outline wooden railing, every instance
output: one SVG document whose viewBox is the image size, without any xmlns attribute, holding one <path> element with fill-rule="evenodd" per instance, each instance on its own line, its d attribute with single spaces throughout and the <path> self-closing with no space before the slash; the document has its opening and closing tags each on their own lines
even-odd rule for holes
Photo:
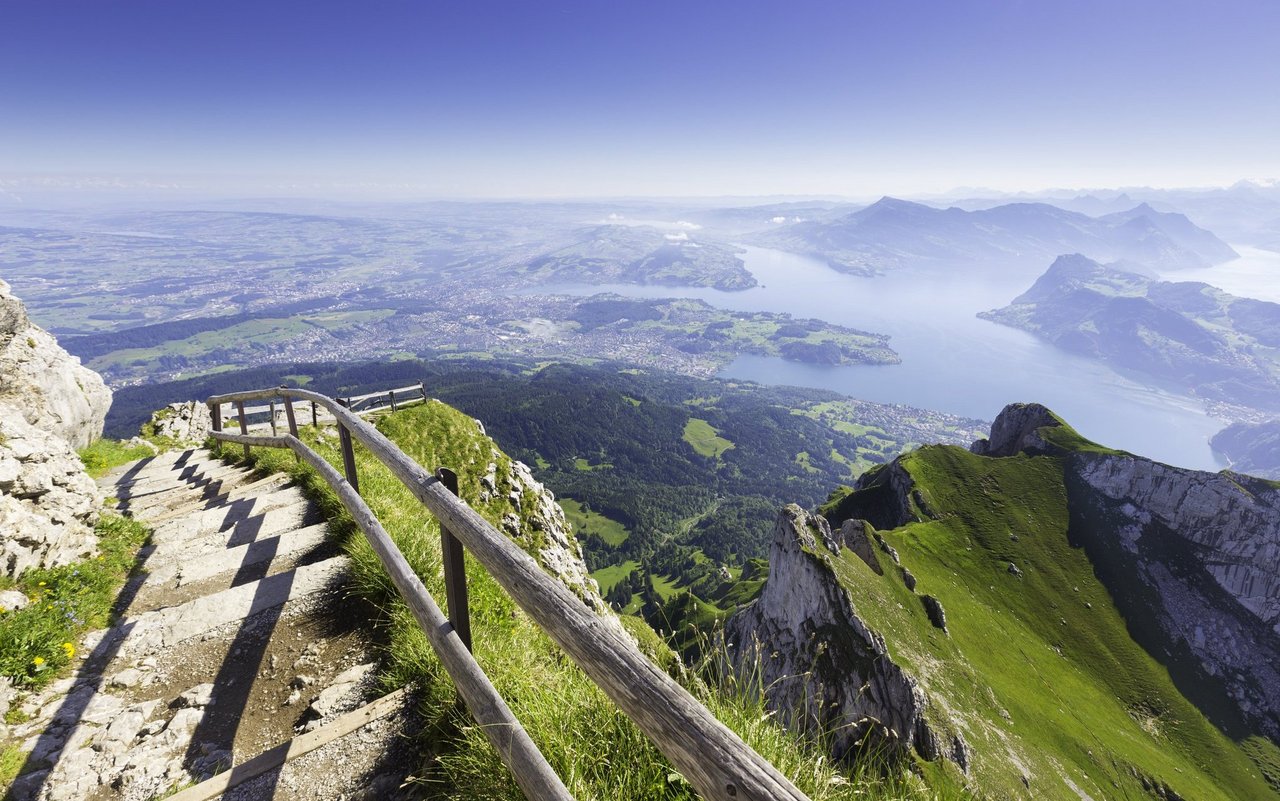
<svg viewBox="0 0 1280 801">
<path fill-rule="evenodd" d="M 337 403 L 360 415 L 387 410 L 394 412 L 412 404 L 424 402 L 428 399 L 424 384 L 420 381 L 418 384 L 359 395 L 333 398 Z M 240 420 L 243 433 L 251 433 L 253 428 L 265 429 L 268 425 L 273 435 L 278 435 L 279 408 L 275 398 L 270 398 L 266 404 L 244 407 Z M 313 401 L 309 403 L 309 418 L 306 423 L 318 425 L 320 421 L 319 410 L 324 407 Z M 265 420 L 259 420 L 263 415 L 267 416 Z"/>
<path fill-rule="evenodd" d="M 668 675 L 650 661 L 618 626 L 606 621 L 456 495 L 456 477 L 442 469 L 433 475 L 415 462 L 375 428 L 335 400 L 311 391 L 283 387 L 209 397 L 216 441 L 242 444 L 247 457 L 250 446 L 290 448 L 330 485 L 368 539 L 394 583 L 428 637 L 467 706 L 529 800 L 572 798 L 470 653 L 461 547 L 465 546 L 526 613 L 532 618 L 656 745 L 704 798 L 758 801 L 809 801 L 805 795 Z M 441 523 L 449 618 L 445 616 L 359 494 L 352 439 L 359 442 L 384 464 Z M 345 477 L 299 439 L 293 401 L 315 403 L 333 415 L 339 428 Z M 234 404 L 245 432 L 244 402 L 275 399 L 283 403 L 290 431 L 283 435 L 232 434 L 222 429 L 222 405 Z"/>
</svg>

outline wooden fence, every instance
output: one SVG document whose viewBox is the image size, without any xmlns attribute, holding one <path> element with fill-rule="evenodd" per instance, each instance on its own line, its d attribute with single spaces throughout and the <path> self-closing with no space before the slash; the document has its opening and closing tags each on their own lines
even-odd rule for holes
<svg viewBox="0 0 1280 801">
<path fill-rule="evenodd" d="M 413 404 L 424 402 L 428 399 L 423 382 L 414 385 L 353 396 L 340 396 L 332 400 L 358 414 L 368 414 L 381 411 L 395 411 Z M 269 427 L 273 435 L 278 435 L 283 399 L 270 398 L 266 404 L 243 407 L 242 432 L 264 431 Z M 293 410 L 299 424 L 333 424 L 337 421 L 325 413 L 325 406 L 313 401 Z"/>
<path fill-rule="evenodd" d="M 456 495 L 456 476 L 443 468 L 432 474 L 404 454 L 398 447 L 341 402 L 310 391 L 282 387 L 209 397 L 216 440 L 243 445 L 247 457 L 250 446 L 290 448 L 331 486 L 376 551 L 385 569 L 428 637 L 467 706 L 530 800 L 573 798 L 470 654 L 470 637 L 461 549 L 464 545 L 527 614 L 533 619 L 654 743 L 704 798 L 758 801 L 808 801 L 807 797 L 667 674 L 653 664 L 617 626 L 612 626 Z M 441 523 L 448 612 L 446 617 L 360 496 L 352 440 L 359 442 L 388 468 Z M 295 401 L 307 402 L 332 414 L 338 426 L 344 465 L 343 475 L 299 439 Z M 245 402 L 265 400 L 284 405 L 289 433 L 272 435 L 234 434 L 223 430 L 223 405 L 234 405 L 243 431 L 248 431 Z"/>
</svg>

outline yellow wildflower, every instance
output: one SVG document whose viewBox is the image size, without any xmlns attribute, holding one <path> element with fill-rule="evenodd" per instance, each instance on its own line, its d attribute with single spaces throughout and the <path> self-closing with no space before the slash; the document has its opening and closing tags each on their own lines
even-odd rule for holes
<svg viewBox="0 0 1280 801">
<path fill-rule="evenodd" d="M 36 656 L 33 660 L 33 664 L 38 667 L 44 664 L 45 660 L 40 656 Z"/>
<path fill-rule="evenodd" d="M 47 582 L 43 581 L 39 581 L 38 586 L 43 587 L 47 585 Z"/>
<path fill-rule="evenodd" d="M 70 642 L 64 642 L 62 645 L 68 659 L 73 658 L 76 652 L 74 645 Z"/>
</svg>

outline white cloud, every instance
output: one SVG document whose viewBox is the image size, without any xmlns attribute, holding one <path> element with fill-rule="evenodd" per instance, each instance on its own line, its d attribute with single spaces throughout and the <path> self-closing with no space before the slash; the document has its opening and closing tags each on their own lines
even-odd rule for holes
<svg viewBox="0 0 1280 801">
<path fill-rule="evenodd" d="M 689 239 L 688 234 L 684 232 L 673 234 L 665 234 L 665 240 L 673 242 L 687 242 Z"/>
</svg>

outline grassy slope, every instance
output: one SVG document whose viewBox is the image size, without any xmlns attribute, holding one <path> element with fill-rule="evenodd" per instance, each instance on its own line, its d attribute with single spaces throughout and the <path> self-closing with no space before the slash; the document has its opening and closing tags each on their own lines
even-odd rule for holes
<svg viewBox="0 0 1280 801">
<path fill-rule="evenodd" d="M 1134 642 L 1084 552 L 1068 546 L 1066 496 L 1061 461 L 1052 457 L 983 458 L 954 447 L 932 445 L 904 457 L 903 464 L 942 519 L 910 524 L 883 534 L 918 580 L 916 594 L 907 590 L 897 569 L 884 557 L 882 579 L 846 550 L 836 566 L 860 614 L 884 635 L 893 656 L 919 678 L 939 704 L 934 716 L 959 726 L 975 754 L 972 773 L 983 793 L 995 797 L 1024 797 L 1023 774 L 1038 798 L 1077 798 L 1074 785 L 1095 798 L 1148 798 L 1138 773 L 1156 778 L 1185 799 L 1275 798 L 1254 763 L 1175 690 L 1166 670 Z M 929 624 L 917 594 L 936 595 L 946 610 L 950 637 Z M 1249 746 L 1263 750 L 1274 761 L 1274 749 L 1256 742 Z M 1011 561 L 1023 572 L 1021 578 L 1008 571 Z"/>
<path fill-rule="evenodd" d="M 483 569 L 468 557 L 467 570 L 477 659 L 577 799 L 641 800 L 694 798 L 691 791 L 641 733 L 511 601 Z M 253 449 L 262 468 L 292 471 L 326 510 L 355 562 L 355 588 L 381 607 L 391 643 L 383 674 L 387 687 L 413 681 L 427 689 L 424 705 L 434 759 L 423 769 L 424 780 L 442 797 L 477 799 L 520 799 L 521 795 L 480 731 L 458 712 L 451 685 L 422 634 L 392 590 L 368 545 L 357 535 L 330 492 L 285 452 Z M 918 799 L 947 797 L 925 790 L 915 781 L 893 782 L 847 774 L 833 768 L 815 744 L 802 742 L 783 731 L 761 707 L 744 695 L 719 695 L 695 681 L 690 686 L 718 716 L 817 801 L 832 799 Z M 445 464 L 459 472 L 461 495 L 493 523 L 508 509 L 502 484 L 493 501 L 479 502 L 479 480 L 492 456 L 493 442 L 478 432 L 473 419 L 443 404 L 431 403 L 382 418 L 378 427 L 428 470 Z M 362 494 L 432 593 L 443 598 L 443 583 L 438 571 L 438 525 L 373 457 L 356 447 Z M 328 436 L 314 445 L 331 463 L 340 464 L 335 437 Z M 650 631 L 639 639 L 656 650 L 662 646 Z M 499 458 L 499 476 L 504 475 L 505 456 Z"/>
</svg>

